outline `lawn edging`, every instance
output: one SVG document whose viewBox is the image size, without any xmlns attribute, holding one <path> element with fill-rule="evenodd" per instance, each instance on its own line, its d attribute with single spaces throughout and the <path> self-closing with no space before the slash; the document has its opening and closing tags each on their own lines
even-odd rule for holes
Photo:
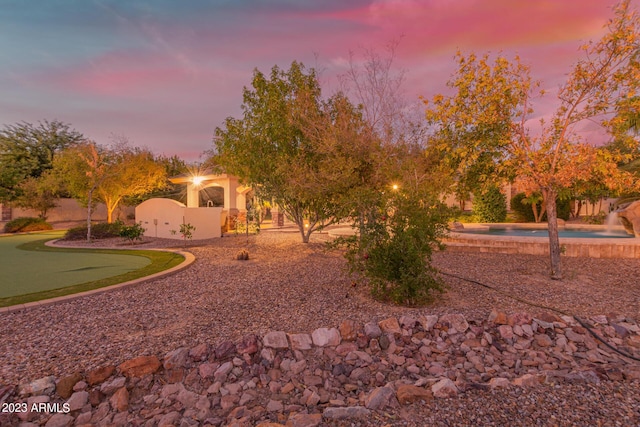
<svg viewBox="0 0 640 427">
<path fill-rule="evenodd" d="M 65 246 L 67 247 L 55 246 L 56 241 L 60 239 L 56 239 L 43 243 L 48 247 L 60 249 L 82 249 L 88 252 L 104 250 L 123 251 L 152 251 L 172 253 L 182 256 L 184 259 L 181 263 L 166 270 L 161 271 L 145 276 L 124 282 L 61 296 L 24 303 L 17 304 L 0 308 L 0 314 L 9 313 L 19 311 L 24 311 L 35 308 L 73 300 L 87 296 L 110 291 L 125 287 L 143 283 L 175 274 L 185 269 L 195 261 L 195 256 L 189 252 L 180 250 L 154 249 L 149 248 L 141 249 L 107 247 L 95 249 L 78 246 L 74 247 Z"/>
</svg>

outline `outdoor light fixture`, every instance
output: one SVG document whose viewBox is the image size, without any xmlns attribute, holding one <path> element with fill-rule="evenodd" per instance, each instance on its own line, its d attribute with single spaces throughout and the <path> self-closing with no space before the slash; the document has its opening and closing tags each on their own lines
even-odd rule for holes
<svg viewBox="0 0 640 427">
<path fill-rule="evenodd" d="M 193 184 L 197 186 L 201 184 L 204 180 L 204 178 L 200 176 L 194 176 L 192 179 Z"/>
<path fill-rule="evenodd" d="M 392 189 L 395 191 L 399 189 L 397 188 L 399 188 L 397 184 L 393 184 L 392 187 Z"/>
</svg>

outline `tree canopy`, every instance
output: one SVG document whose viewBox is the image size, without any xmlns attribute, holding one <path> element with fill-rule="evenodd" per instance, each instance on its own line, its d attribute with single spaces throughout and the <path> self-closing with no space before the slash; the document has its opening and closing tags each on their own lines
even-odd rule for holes
<svg viewBox="0 0 640 427">
<path fill-rule="evenodd" d="M 298 226 L 303 242 L 308 242 L 311 233 L 340 219 L 344 212 L 342 195 L 363 177 L 357 174 L 366 174 L 366 159 L 370 157 L 370 133 L 360 114 L 344 96 L 338 95 L 323 101 L 315 69 L 307 70 L 301 63 L 293 62 L 289 70 L 273 67 L 268 77 L 258 70 L 254 71 L 251 89 L 245 87 L 243 94 L 242 119 L 228 118 L 223 127 L 216 130 L 214 163 L 226 172 L 239 176 L 245 184 L 252 186 L 259 197 L 274 201 Z"/>
<path fill-rule="evenodd" d="M 0 133 L 0 201 L 12 201 L 18 199 L 22 193 L 21 183 L 29 178 L 39 178 L 43 173 L 52 168 L 55 155 L 67 148 L 74 146 L 85 139 L 82 134 L 73 129 L 69 125 L 59 121 L 45 121 L 35 124 L 24 122 L 6 126 Z"/>
<path fill-rule="evenodd" d="M 545 201 L 549 226 L 551 265 L 551 277 L 561 279 L 560 248 L 557 232 L 556 198 L 562 190 L 570 187 L 584 176 L 596 176 L 610 188 L 630 187 L 637 184 L 631 175 L 615 167 L 620 153 L 597 149 L 593 141 L 586 141 L 581 138 L 576 126 L 586 121 L 596 121 L 611 132 L 616 123 L 616 106 L 631 104 L 630 100 L 637 96 L 640 83 L 640 24 L 636 12 L 630 9 L 629 0 L 623 0 L 615 9 L 615 15 L 608 26 L 608 31 L 601 40 L 583 45 L 584 58 L 575 65 L 566 82 L 558 91 L 556 111 L 548 122 L 541 119 L 539 129 L 531 129 L 529 120 L 533 117 L 536 97 L 544 95 L 539 83 L 531 79 L 529 69 L 517 57 L 511 61 L 500 55 L 493 62 L 488 54 L 481 57 L 457 53 L 458 70 L 447 85 L 455 91 L 451 96 L 436 95 L 428 105 L 426 115 L 431 124 L 435 126 L 434 146 L 464 181 L 472 177 L 475 181 L 486 182 L 497 175 L 514 180 L 529 193 L 540 191 Z"/>
</svg>

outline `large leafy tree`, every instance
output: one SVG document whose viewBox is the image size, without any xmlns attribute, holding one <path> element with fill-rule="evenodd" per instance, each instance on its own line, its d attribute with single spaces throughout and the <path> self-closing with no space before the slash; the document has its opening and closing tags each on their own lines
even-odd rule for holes
<svg viewBox="0 0 640 427">
<path fill-rule="evenodd" d="M 360 138 L 366 138 L 366 129 L 358 113 L 344 97 L 338 96 L 326 101 L 321 98 L 321 90 L 314 69 L 308 70 L 301 64 L 294 61 L 288 71 L 274 66 L 269 76 L 255 69 L 251 87 L 243 90 L 243 115 L 241 119 L 227 118 L 222 128 L 217 128 L 214 142 L 216 155 L 212 162 L 226 172 L 239 176 L 244 183 L 253 187 L 258 197 L 276 202 L 298 226 L 303 242 L 307 243 L 312 233 L 340 219 L 345 210 L 340 202 L 343 194 L 357 174 L 356 167 L 353 162 L 361 162 L 357 157 L 348 157 L 347 150 L 357 150 L 360 145 Z M 341 164 L 333 163 L 328 159 L 332 159 Z"/>
<path fill-rule="evenodd" d="M 57 157 L 54 163 L 54 173 L 58 176 L 67 192 L 87 206 L 87 224 L 88 232 L 87 239 L 91 240 L 91 220 L 95 201 L 101 201 L 106 205 L 108 222 L 113 222 L 113 213 L 121 201 L 126 197 L 135 197 L 162 187 L 166 184 L 166 172 L 165 167 L 155 161 L 152 154 L 147 150 L 120 143 L 110 147 L 105 147 L 92 142 L 84 142 L 64 151 Z"/>
<path fill-rule="evenodd" d="M 154 159 L 153 153 L 148 150 L 131 146 L 125 141 L 108 148 L 105 154 L 105 162 L 108 168 L 108 173 L 96 188 L 96 197 L 106 205 L 107 213 L 107 220 L 110 224 L 113 220 L 113 214 L 115 210 L 124 199 L 138 197 L 165 187 L 167 183 L 166 168 Z"/>
<path fill-rule="evenodd" d="M 436 148 L 445 153 L 453 168 L 463 175 L 484 160 L 487 170 L 494 168 L 492 173 L 484 176 L 491 177 L 498 173 L 511 177 L 517 175 L 518 183 L 530 193 L 540 191 L 544 199 L 549 226 L 551 278 L 562 279 L 557 222 L 556 202 L 558 194 L 586 175 L 597 175 L 610 188 L 635 185 L 632 176 L 621 171 L 616 166 L 617 154 L 606 150 L 598 150 L 592 142 L 581 139 L 577 127 L 586 121 L 597 121 L 610 130 L 612 122 L 606 119 L 615 115 L 617 106 L 636 96 L 640 82 L 640 21 L 627 0 L 623 0 L 615 9 L 615 16 L 608 25 L 608 31 L 601 40 L 583 45 L 585 57 L 576 64 L 558 93 L 556 111 L 548 122 L 541 121 L 540 129 L 530 129 L 528 121 L 534 113 L 533 102 L 539 85 L 530 78 L 529 69 L 516 58 L 512 61 L 500 56 L 492 62 L 488 55 L 482 56 L 457 54 L 459 69 L 448 84 L 455 93 L 450 96 L 437 95 L 427 109 L 427 117 L 437 130 Z"/>
<path fill-rule="evenodd" d="M 44 173 L 52 168 L 55 155 L 65 149 L 73 146 L 84 140 L 83 135 L 72 129 L 69 125 L 59 121 L 45 121 L 36 125 L 26 122 L 5 126 L 0 132 L 0 201 L 13 201 L 19 198 L 23 192 L 22 183 L 29 178 L 37 179 Z M 33 186 L 33 182 L 27 185 Z"/>
<path fill-rule="evenodd" d="M 91 241 L 91 228 L 96 189 L 112 176 L 110 171 L 105 148 L 91 141 L 86 141 L 62 152 L 54 161 L 54 172 L 63 184 L 67 192 L 87 206 L 87 240 Z"/>
</svg>

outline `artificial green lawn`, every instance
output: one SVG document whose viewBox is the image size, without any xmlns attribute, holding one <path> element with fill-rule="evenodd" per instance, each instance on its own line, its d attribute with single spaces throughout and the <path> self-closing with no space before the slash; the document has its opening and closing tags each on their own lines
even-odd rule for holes
<svg viewBox="0 0 640 427">
<path fill-rule="evenodd" d="M 153 274 L 173 267 L 181 263 L 184 259 L 182 255 L 161 251 L 59 248 L 53 248 L 43 245 L 46 241 L 62 237 L 64 231 L 42 232 L 0 237 L 0 307 L 30 302 L 86 291 L 124 282 Z"/>
</svg>

